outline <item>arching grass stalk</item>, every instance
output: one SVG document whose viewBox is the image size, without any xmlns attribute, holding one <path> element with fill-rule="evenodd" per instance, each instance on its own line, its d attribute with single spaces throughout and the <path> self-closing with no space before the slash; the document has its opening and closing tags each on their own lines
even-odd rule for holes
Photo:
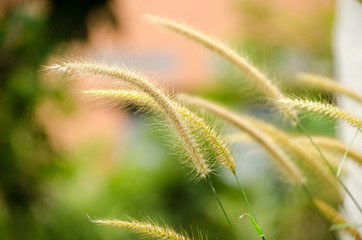
<svg viewBox="0 0 362 240">
<path fill-rule="evenodd" d="M 227 146 L 223 143 L 222 139 L 217 135 L 215 131 L 206 124 L 203 119 L 199 117 L 178 103 L 171 100 L 170 101 L 175 109 L 183 118 L 189 127 L 194 127 L 197 131 L 201 131 L 203 136 L 210 141 L 210 150 L 215 151 L 216 149 L 216 156 L 221 157 L 221 159 L 218 159 L 219 163 L 226 168 L 230 170 L 235 174 L 235 163 L 229 151 Z M 84 93 L 94 95 L 92 96 L 111 98 L 120 101 L 124 102 L 126 104 L 134 104 L 139 107 L 144 108 L 153 112 L 162 112 L 162 110 L 155 100 L 147 94 L 143 92 L 137 91 L 125 90 L 97 89 L 92 90 L 84 91 Z M 209 176 L 207 176 L 208 182 L 217 200 L 219 205 L 229 224 L 237 240 L 238 239 L 237 235 L 223 206 L 213 186 Z"/>
<path fill-rule="evenodd" d="M 239 239 L 233 226 L 227 214 L 215 189 L 212 183 L 210 176 L 208 175 L 206 178 L 208 182 L 211 189 L 212 189 L 213 193 L 217 200 L 220 207 L 221 208 L 224 215 L 227 220 L 228 223 L 234 235 L 235 239 L 239 240 Z"/>
<path fill-rule="evenodd" d="M 127 83 L 148 94 L 158 105 L 169 119 L 173 127 L 183 144 L 184 148 L 187 152 L 190 159 L 189 166 L 193 168 L 199 178 L 205 178 L 212 170 L 201 152 L 199 145 L 192 136 L 190 130 L 182 117 L 177 111 L 173 103 L 170 98 L 164 90 L 154 84 L 145 77 L 127 69 L 93 62 L 79 61 L 73 60 L 71 61 L 61 61 L 57 64 L 47 67 L 47 70 L 65 74 L 85 75 L 89 75 L 101 76 L 116 79 L 125 83 Z"/>
<path fill-rule="evenodd" d="M 349 151 L 354 141 L 358 135 L 359 133 L 359 131 L 356 131 L 350 143 L 347 148 L 343 157 L 338 168 L 336 175 L 338 177 L 340 177 L 341 172 L 346 158 Z"/>
<path fill-rule="evenodd" d="M 178 99 L 190 105 L 195 105 L 207 110 L 212 113 L 219 116 L 224 119 L 228 122 L 234 125 L 238 128 L 246 132 L 267 150 L 273 156 L 276 161 L 277 165 L 287 179 L 291 182 L 297 185 L 301 185 L 304 183 L 305 179 L 301 172 L 299 170 L 294 164 L 281 149 L 268 138 L 264 133 L 260 131 L 251 124 L 241 118 L 236 114 L 223 107 L 213 103 L 201 98 L 189 96 L 184 94 L 178 96 Z M 253 224 L 257 232 L 259 227 L 258 223 L 253 210 L 244 190 L 241 185 L 236 174 L 234 173 L 235 178 L 251 213 L 251 215 L 255 221 Z"/>
<path fill-rule="evenodd" d="M 275 103 L 277 108 L 292 120 L 297 120 L 297 112 L 293 109 L 286 107 L 277 100 L 285 98 L 285 96 L 276 84 L 271 81 L 267 76 L 245 58 L 241 56 L 237 53 L 221 42 L 216 40 L 209 36 L 186 25 L 170 20 L 170 19 L 158 17 L 159 16 L 146 15 L 147 19 L 160 25 L 184 36 L 192 40 L 217 53 L 226 59 L 248 75 L 253 80 L 255 84 L 262 93 L 273 103 Z"/>
<path fill-rule="evenodd" d="M 224 144 L 222 140 L 212 128 L 208 126 L 204 120 L 178 103 L 171 100 L 173 106 L 176 110 L 183 118 L 189 127 L 194 129 L 202 135 L 204 140 L 208 142 L 209 151 L 214 151 L 219 163 L 225 168 L 231 170 L 235 175 L 235 162 L 229 151 L 229 148 Z M 103 98 L 108 98 L 120 101 L 125 105 L 132 104 L 155 113 L 162 113 L 163 111 L 154 99 L 144 92 L 128 90 L 96 89 L 84 91 L 84 93 Z M 229 218 L 213 186 L 209 177 L 208 177 L 208 182 L 233 232 L 237 240 L 237 237 Z"/>
<path fill-rule="evenodd" d="M 244 119 L 237 114 L 231 111 L 226 108 L 201 98 L 182 94 L 183 95 L 178 95 L 178 99 L 188 104 L 198 106 L 222 118 L 226 121 L 232 124 L 236 127 L 245 132 L 258 142 L 262 146 L 272 155 L 278 168 L 283 174 L 284 177 L 294 184 L 299 185 L 305 182 L 305 178 L 298 168 L 289 158 L 280 147 L 271 140 L 268 135 L 264 133 Z"/>
<path fill-rule="evenodd" d="M 288 111 L 288 106 L 290 99 L 285 98 L 284 94 L 262 73 L 255 67 L 248 62 L 243 58 L 223 44 L 202 33 L 195 30 L 187 26 L 175 22 L 168 19 L 152 16 L 147 16 L 148 19 L 166 27 L 187 37 L 201 44 L 229 60 L 232 63 L 251 76 L 251 77 L 259 86 L 269 98 L 271 101 L 275 101 L 275 103 L 294 123 L 298 123 L 297 115 L 292 106 Z M 340 117 L 352 125 L 361 130 L 362 124 L 359 120 L 343 111 L 339 111 L 339 109 L 333 109 L 333 110 L 324 104 L 318 104 L 318 111 L 334 116 Z M 318 147 L 313 141 L 310 142 L 316 147 L 322 158 L 326 163 L 329 169 L 335 174 L 335 172 Z M 341 180 L 337 177 L 342 186 L 361 211 L 361 208 Z M 303 108 L 308 108 L 308 106 L 303 103 L 299 106 Z M 310 135 L 303 131 L 307 136 L 311 139 Z"/>
<path fill-rule="evenodd" d="M 204 120 L 177 102 L 173 102 L 173 104 L 178 113 L 184 118 L 189 127 L 193 127 L 202 132 L 202 136 L 206 137 L 209 142 L 210 151 L 216 151 L 216 156 L 219 158 L 218 161 L 223 167 L 232 171 L 236 178 L 237 178 L 235 170 L 235 162 L 230 153 L 228 148 L 214 130 L 208 126 Z M 129 104 L 133 104 L 141 108 L 155 112 L 162 112 L 162 109 L 158 105 L 156 101 L 147 94 L 143 92 L 130 90 L 96 89 L 84 91 L 84 93 L 103 98 L 108 98 L 119 101 L 126 105 Z M 237 237 L 229 218 L 212 184 L 210 177 L 206 177 L 210 186 L 228 222 L 236 238 Z M 245 193 L 238 181 L 239 186 L 242 190 L 248 204 L 250 206 Z"/>
<path fill-rule="evenodd" d="M 335 175 L 337 180 L 345 191 L 349 196 L 354 203 L 357 208 L 359 209 L 360 213 L 362 213 L 362 208 L 349 190 L 341 179 L 341 178 L 336 176 L 336 172 L 331 165 L 322 152 L 318 146 L 314 141 L 311 136 L 305 128 L 301 122 L 298 122 L 297 126 L 308 138 L 311 143 L 316 149 L 319 153 L 321 157 L 333 175 Z"/>
<path fill-rule="evenodd" d="M 208 125 L 204 119 L 172 99 L 170 99 L 176 110 L 184 120 L 188 127 L 192 130 L 192 134 L 199 139 L 198 142 L 203 142 L 207 149 L 203 149 L 203 153 L 206 151 L 211 154 L 205 156 L 209 162 L 214 162 L 219 164 L 223 167 L 235 173 L 235 161 L 228 145 L 224 143 L 223 138 L 212 127 Z M 130 105 L 131 104 L 136 106 L 141 109 L 149 111 L 153 113 L 164 115 L 162 110 L 154 99 L 144 92 L 131 90 L 115 89 L 94 89 L 92 90 L 82 91 L 85 93 L 100 98 L 104 98 L 119 102 L 124 106 Z M 217 163 L 216 161 L 212 159 L 217 159 Z"/>
</svg>

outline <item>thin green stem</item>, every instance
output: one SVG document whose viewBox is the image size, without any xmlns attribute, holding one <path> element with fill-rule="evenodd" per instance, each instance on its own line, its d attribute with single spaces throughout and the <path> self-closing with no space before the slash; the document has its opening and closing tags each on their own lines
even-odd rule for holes
<svg viewBox="0 0 362 240">
<path fill-rule="evenodd" d="M 248 199 L 244 189 L 243 188 L 240 183 L 238 178 L 236 174 L 234 174 L 235 178 L 242 193 L 246 203 L 247 203 L 247 205 L 251 214 L 252 215 L 256 222 L 258 222 L 254 212 Z"/>
<path fill-rule="evenodd" d="M 313 146 L 316 148 L 320 155 L 323 160 L 328 167 L 328 168 L 334 176 L 335 174 L 336 178 L 342 187 L 349 196 L 361 213 L 362 213 L 362 209 L 360 205 L 359 205 L 357 201 L 349 190 L 340 178 L 341 177 L 336 176 L 336 175 L 336 172 L 331 165 L 322 152 L 318 146 L 314 141 L 310 135 L 301 123 L 299 121 L 298 125 L 297 125 L 308 138 Z"/>
<path fill-rule="evenodd" d="M 342 159 L 336 174 L 337 177 L 339 177 L 341 173 L 345 160 L 350 149 L 357 136 L 359 132 L 358 130 L 357 130 L 350 143 L 348 146 Z"/>
<path fill-rule="evenodd" d="M 234 227 L 233 227 L 229 218 L 225 210 L 217 193 L 211 181 L 210 176 L 208 176 L 206 177 L 209 184 L 217 200 L 219 205 L 223 212 L 224 216 L 225 216 L 230 227 L 235 237 L 235 239 L 239 240 L 239 239 L 235 231 Z"/>
<path fill-rule="evenodd" d="M 260 229 L 261 232 L 263 232 L 261 229 L 254 212 L 248 199 L 244 189 L 240 183 L 238 178 L 236 174 L 237 173 L 233 173 L 240 189 L 246 202 L 252 217 L 254 219 L 257 226 L 258 227 L 254 226 L 255 227 L 258 229 Z M 263 240 L 265 240 L 265 238 L 263 234 L 260 235 Z"/>
</svg>

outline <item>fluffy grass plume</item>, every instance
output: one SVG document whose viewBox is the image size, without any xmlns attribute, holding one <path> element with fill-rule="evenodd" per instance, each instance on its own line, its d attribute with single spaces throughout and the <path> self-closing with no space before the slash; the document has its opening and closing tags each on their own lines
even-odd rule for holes
<svg viewBox="0 0 362 240">
<path fill-rule="evenodd" d="M 158 105 L 171 122 L 176 132 L 180 138 L 186 150 L 193 162 L 189 164 L 196 172 L 199 177 L 204 178 L 212 171 L 206 161 L 201 154 L 200 149 L 196 141 L 192 137 L 188 128 L 184 120 L 176 110 L 173 103 L 170 99 L 165 91 L 151 82 L 147 78 L 127 69 L 93 62 L 71 60 L 69 61 L 62 61 L 56 64 L 47 67 L 48 70 L 60 73 L 80 75 L 93 75 L 111 78 L 127 83 L 148 94 Z"/>
<path fill-rule="evenodd" d="M 199 31 L 195 30 L 190 27 L 173 21 L 168 19 L 150 15 L 146 15 L 146 18 L 169 29 L 195 41 L 225 58 L 244 72 L 254 81 L 259 90 L 263 92 L 268 99 L 275 103 L 280 110 L 293 121 L 297 121 L 297 116 L 296 111 L 290 108 L 286 108 L 279 100 L 285 98 L 284 94 L 280 90 L 268 77 L 257 68 L 237 53 L 229 48 L 224 44 Z"/>
<path fill-rule="evenodd" d="M 107 220 L 93 219 L 89 218 L 91 222 L 102 225 L 111 226 L 130 229 L 130 230 L 143 235 L 152 237 L 164 240 L 197 240 L 194 238 L 190 238 L 186 232 L 182 230 L 182 234 L 177 232 L 168 226 L 161 226 L 149 220 L 147 221 L 140 221 L 132 219 L 130 221 L 114 220 Z M 198 238 L 201 240 L 204 238 Z"/>
<path fill-rule="evenodd" d="M 224 168 L 228 169 L 235 173 L 235 161 L 230 151 L 229 146 L 225 144 L 221 136 L 218 135 L 216 131 L 207 124 L 203 119 L 180 104 L 176 102 L 173 102 L 174 107 L 182 118 L 183 117 L 188 126 L 192 129 L 193 135 L 197 134 L 197 137 L 204 142 L 207 148 L 206 151 L 213 153 L 212 157 L 216 157 L 216 161 L 221 164 Z M 127 104 L 133 104 L 139 107 L 152 112 L 162 112 L 162 110 L 157 103 L 147 94 L 143 92 L 130 90 L 95 89 L 84 91 L 84 93 L 103 98 L 109 98 Z"/>
<path fill-rule="evenodd" d="M 343 86 L 332 79 L 322 76 L 313 74 L 305 73 L 298 73 L 296 77 L 298 82 L 304 85 L 306 84 L 311 87 L 319 90 L 332 92 L 335 93 L 339 93 L 344 94 L 362 103 L 362 96 Z"/>
<path fill-rule="evenodd" d="M 267 150 L 273 157 L 276 161 L 277 165 L 282 172 L 284 173 L 285 177 L 295 184 L 300 185 L 304 183 L 305 179 L 304 177 L 297 167 L 289 158 L 280 147 L 273 142 L 270 137 L 242 118 L 237 114 L 223 107 L 211 102 L 201 98 L 189 96 L 184 94 L 179 95 L 179 99 L 184 102 L 188 104 L 198 106 L 217 115 L 240 129 L 248 134 Z"/>
<path fill-rule="evenodd" d="M 362 121 L 356 116 L 343 110 L 342 110 L 335 106 L 325 103 L 312 101 L 308 100 L 298 99 L 288 99 L 287 98 L 279 100 L 280 103 L 286 105 L 284 106 L 289 106 L 293 109 L 295 108 L 304 109 L 310 111 L 318 112 L 318 113 L 330 116 L 330 117 L 339 119 L 344 121 L 353 127 L 357 128 L 361 133 L 362 131 Z"/>
<path fill-rule="evenodd" d="M 321 200 L 317 199 L 313 199 L 314 204 L 317 208 L 331 223 L 336 224 L 348 224 L 346 219 L 336 210 L 331 206 L 325 202 Z M 347 232 L 357 240 L 362 240 L 362 238 L 358 231 L 354 228 L 352 227 L 350 228 L 344 228 L 343 231 Z"/>
</svg>

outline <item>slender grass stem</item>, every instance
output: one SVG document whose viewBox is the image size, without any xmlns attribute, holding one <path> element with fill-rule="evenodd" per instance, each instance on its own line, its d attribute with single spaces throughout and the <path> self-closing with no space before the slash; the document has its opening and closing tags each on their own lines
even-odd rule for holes
<svg viewBox="0 0 362 240">
<path fill-rule="evenodd" d="M 301 130 L 308 138 L 313 146 L 316 148 L 320 155 L 323 160 L 328 167 L 328 168 L 334 176 L 335 175 L 338 181 L 342 187 L 349 196 L 361 213 L 362 213 L 362 209 L 360 205 L 359 205 L 357 201 L 349 190 L 343 182 L 340 177 L 336 176 L 336 172 L 331 165 L 322 152 L 318 146 L 314 141 L 311 136 L 301 123 L 299 122 L 297 125 Z"/>
<path fill-rule="evenodd" d="M 242 193 L 246 203 L 247 203 L 247 205 L 251 214 L 255 220 L 257 222 L 258 222 L 254 212 L 248 199 L 244 189 L 241 185 L 238 178 L 236 174 L 234 174 L 235 178 Z"/>
<path fill-rule="evenodd" d="M 240 189 L 246 202 L 252 217 L 255 221 L 255 223 L 253 223 L 255 230 L 260 229 L 260 231 L 263 232 L 262 229 L 261 229 L 254 212 L 248 199 L 244 189 L 240 183 L 238 178 L 236 174 L 237 173 L 233 173 Z M 265 240 L 265 235 L 264 237 L 263 233 L 260 234 L 258 233 L 261 237 L 264 240 Z"/>
<path fill-rule="evenodd" d="M 350 149 L 357 136 L 359 132 L 358 130 L 357 130 L 350 143 L 347 148 L 343 157 L 340 163 L 339 167 L 337 171 L 336 176 L 339 177 L 341 173 L 345 160 Z"/>
<path fill-rule="evenodd" d="M 226 218 L 229 225 L 235 237 L 235 239 L 239 240 L 239 239 L 233 226 L 231 223 L 231 222 L 225 210 L 217 193 L 212 183 L 209 175 L 207 175 L 206 178 L 216 198 L 221 209 L 222 209 L 223 213 Z"/>
</svg>

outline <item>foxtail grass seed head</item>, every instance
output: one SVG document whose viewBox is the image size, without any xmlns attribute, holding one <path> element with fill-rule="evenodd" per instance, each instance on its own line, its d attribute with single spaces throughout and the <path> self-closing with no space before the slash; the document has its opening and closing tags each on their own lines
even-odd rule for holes
<svg viewBox="0 0 362 240">
<path fill-rule="evenodd" d="M 196 141 L 192 137 L 188 128 L 184 120 L 176 110 L 172 102 L 165 92 L 165 91 L 158 87 L 147 79 L 147 78 L 127 69 L 122 68 L 115 66 L 110 66 L 105 64 L 101 64 L 93 62 L 73 61 L 64 61 L 48 67 L 49 70 L 61 73 L 80 75 L 94 75 L 116 79 L 129 84 L 150 95 L 163 111 L 169 119 L 182 142 L 192 161 L 190 165 L 197 173 L 199 177 L 204 178 L 212 171 L 202 155 Z"/>
<path fill-rule="evenodd" d="M 224 119 L 246 133 L 272 155 L 277 167 L 287 181 L 297 185 L 307 185 L 306 178 L 303 173 L 308 177 L 313 175 L 301 171 L 298 166 L 305 170 L 298 157 L 304 160 L 303 164 L 309 165 L 315 175 L 321 176 L 317 180 L 323 179 L 327 181 L 335 193 L 339 193 L 338 181 L 321 164 L 320 157 L 309 148 L 310 144 L 303 144 L 296 138 L 287 133 L 259 120 L 237 114 L 223 107 L 201 98 L 180 94 L 176 98 L 141 74 L 126 68 L 100 63 L 71 59 L 60 61 L 45 68 L 49 72 L 65 74 L 69 77 L 91 75 L 115 79 L 132 87 L 133 90 L 116 89 L 96 89 L 84 91 L 84 93 L 99 98 L 113 99 L 125 105 L 135 105 L 141 109 L 161 115 L 166 118 L 182 143 L 182 148 L 187 152 L 187 161 L 183 161 L 196 172 L 197 178 L 208 180 L 231 227 L 233 228 L 211 182 L 209 175 L 216 163 L 233 172 L 249 206 L 249 203 L 236 175 L 235 162 L 228 145 L 224 143 L 223 139 L 204 119 L 181 103 L 200 107 Z M 146 15 L 149 20 L 163 26 L 192 40 L 215 52 L 229 61 L 250 77 L 257 88 L 265 95 L 266 99 L 295 124 L 298 124 L 298 113 L 299 109 L 311 111 L 337 118 L 362 131 L 362 122 L 360 118 L 329 104 L 299 99 L 292 99 L 286 96 L 268 75 L 257 68 L 245 58 L 222 43 L 205 34 L 185 25 L 161 17 Z M 188 240 L 205 239 L 200 232 L 197 238 L 190 236 L 183 230 L 176 231 L 165 224 L 161 225 L 149 219 L 139 221 L 134 219 L 122 220 L 105 220 L 88 218 L 91 222 L 102 225 L 126 228 L 143 236 L 167 240 Z M 297 78 L 302 82 L 319 89 L 345 94 L 361 102 L 362 96 L 324 77 L 308 74 L 299 74 Z M 343 229 L 356 239 L 362 240 L 360 233 L 353 226 L 348 224 L 345 218 L 334 208 L 320 199 L 313 198 L 312 202 L 332 223 L 351 226 Z M 330 149 L 344 153 L 347 147 L 338 141 L 325 138 L 314 138 L 315 143 L 323 148 Z M 264 235 L 255 219 L 251 208 L 251 216 L 247 212 L 241 216 L 248 216 L 260 237 L 264 240 Z M 362 156 L 353 150 L 349 150 L 348 155 L 362 165 Z M 286 153 L 298 158 L 297 166 Z"/>
<path fill-rule="evenodd" d="M 211 152 L 214 154 L 210 157 L 216 158 L 219 163 L 225 168 L 230 170 L 235 174 L 235 161 L 230 151 L 229 146 L 225 144 L 221 136 L 218 135 L 216 131 L 207 124 L 203 119 L 180 104 L 174 101 L 173 104 L 178 113 L 185 119 L 187 126 L 193 130 L 193 135 L 197 135 L 200 141 L 204 142 L 207 148 L 203 152 Z M 120 101 L 124 102 L 127 104 L 133 104 L 139 107 L 147 109 L 153 112 L 158 112 L 162 113 L 162 109 L 158 105 L 148 94 L 139 91 L 125 90 L 99 89 L 90 90 L 84 91 L 84 93 L 99 97 L 103 97 L 110 98 Z"/>
<path fill-rule="evenodd" d="M 297 112 L 293 109 L 286 107 L 282 104 L 280 104 L 278 100 L 285 98 L 284 94 L 280 90 L 268 77 L 257 68 L 249 62 L 244 58 L 232 50 L 222 43 L 210 37 L 203 33 L 193 29 L 190 27 L 176 22 L 169 19 L 158 17 L 159 16 L 146 15 L 147 19 L 160 25 L 195 41 L 225 58 L 244 72 L 249 75 L 256 85 L 265 95 L 272 103 L 275 103 L 278 108 L 293 122 L 297 122 Z"/>
<path fill-rule="evenodd" d="M 200 140 L 201 141 L 207 144 L 207 151 L 211 152 L 213 153 L 212 157 L 215 158 L 218 163 L 223 167 L 231 171 L 235 174 L 236 172 L 235 168 L 236 164 L 234 158 L 231 153 L 229 146 L 226 144 L 221 136 L 217 134 L 217 132 L 204 121 L 205 120 L 189 110 L 178 103 L 175 103 L 175 107 L 182 116 L 184 116 L 189 126 L 194 130 L 195 134 L 199 136 Z"/>
<path fill-rule="evenodd" d="M 303 109 L 320 113 L 321 114 L 327 115 L 333 118 L 339 119 L 344 121 L 353 127 L 357 128 L 361 133 L 362 131 L 362 121 L 356 116 L 352 114 L 340 109 L 337 107 L 326 103 L 316 102 L 308 100 L 296 99 L 289 99 L 285 98 L 280 100 L 280 103 L 290 107 L 292 109 L 296 108 Z"/>
<path fill-rule="evenodd" d="M 90 217 L 90 221 L 97 224 L 122 228 L 127 228 L 137 233 L 147 236 L 154 237 L 159 239 L 170 240 L 193 240 L 188 236 L 186 232 L 181 234 L 177 232 L 171 228 L 167 226 L 164 227 L 152 222 L 148 221 L 141 221 L 133 220 L 129 221 L 115 220 L 109 220 L 91 219 Z"/>
<path fill-rule="evenodd" d="M 291 182 L 300 185 L 305 182 L 305 178 L 298 168 L 289 158 L 280 147 L 275 144 L 268 136 L 238 115 L 227 109 L 226 108 L 201 98 L 185 95 L 187 94 L 179 95 L 178 99 L 190 105 L 198 106 L 217 115 L 235 126 L 248 134 L 267 150 L 274 158 L 277 165 L 282 172 L 284 172 L 285 177 Z"/>
</svg>

